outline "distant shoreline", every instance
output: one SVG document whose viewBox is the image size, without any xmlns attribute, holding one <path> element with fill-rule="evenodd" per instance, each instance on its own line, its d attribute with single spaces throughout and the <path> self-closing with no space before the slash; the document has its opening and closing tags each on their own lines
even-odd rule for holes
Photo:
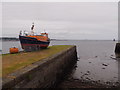
<svg viewBox="0 0 120 90">
<path fill-rule="evenodd" d="M 0 37 L 0 40 L 7 41 L 19 41 L 19 38 L 13 37 Z M 73 39 L 49 39 L 52 41 L 71 41 Z M 83 39 L 80 41 L 114 41 L 112 40 L 93 40 Z M 116 39 L 115 41 L 117 41 Z M 78 41 L 79 41 L 79 40 L 78 39 Z"/>
<path fill-rule="evenodd" d="M 19 38 L 11 37 L 0 37 L 0 40 L 7 41 L 19 41 Z"/>
</svg>

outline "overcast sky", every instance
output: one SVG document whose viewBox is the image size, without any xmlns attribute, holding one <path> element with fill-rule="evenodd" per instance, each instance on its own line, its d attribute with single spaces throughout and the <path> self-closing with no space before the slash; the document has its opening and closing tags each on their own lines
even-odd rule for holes
<svg viewBox="0 0 120 90">
<path fill-rule="evenodd" d="M 3 21 L 3 32 L 2 36 L 17 37 L 18 37 L 19 33 L 20 30 L 24 30 L 29 31 L 33 21 L 35 24 L 35 32 L 39 33 L 44 31 L 44 30 L 49 33 L 49 37 L 51 38 L 60 39 L 111 39 L 116 38 L 117 40 L 118 34 L 118 3 L 116 2 L 55 2 L 57 3 L 53 2 L 21 2 L 17 3 L 13 2 L 10 3 L 6 2 L 7 3 L 3 3 L 2 8 L 3 6 L 3 17 L 2 15 Z"/>
</svg>

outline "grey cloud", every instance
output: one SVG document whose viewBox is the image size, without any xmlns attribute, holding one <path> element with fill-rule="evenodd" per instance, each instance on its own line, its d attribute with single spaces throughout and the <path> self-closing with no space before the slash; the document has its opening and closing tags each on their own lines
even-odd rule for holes
<svg viewBox="0 0 120 90">
<path fill-rule="evenodd" d="M 35 28 L 36 32 L 38 32 L 44 29 L 51 33 L 50 34 L 52 38 L 55 38 L 66 39 L 64 38 L 73 39 L 74 36 L 74 39 L 99 39 L 110 39 L 117 38 L 117 16 L 117 2 L 100 2 L 102 3 L 95 2 L 91 2 L 81 3 L 83 2 L 76 3 L 71 2 L 67 3 L 63 2 L 59 3 L 52 2 L 48 3 L 39 2 L 39 3 L 28 3 L 23 2 L 25 3 L 3 3 L 3 36 L 6 35 L 10 35 L 6 33 L 10 33 L 14 31 L 15 31 L 16 35 L 14 33 L 14 36 L 17 36 L 17 31 L 18 33 L 20 29 L 24 29 L 29 30 L 30 28 L 31 23 L 34 21 L 36 26 Z"/>
</svg>

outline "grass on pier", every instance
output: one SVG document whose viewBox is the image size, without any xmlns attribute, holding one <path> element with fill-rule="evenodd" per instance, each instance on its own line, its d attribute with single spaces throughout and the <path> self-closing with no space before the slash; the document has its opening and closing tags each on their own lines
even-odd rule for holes
<svg viewBox="0 0 120 90">
<path fill-rule="evenodd" d="M 53 55 L 62 51 L 66 49 L 71 47 L 71 45 L 56 45 L 54 46 L 50 46 L 46 49 L 43 49 L 39 51 L 29 52 L 24 52 L 13 54 L 3 54 L 2 57 L 2 75 L 3 77 L 9 74 L 10 73 L 11 73 L 28 65 L 35 62 L 43 59 Z"/>
</svg>

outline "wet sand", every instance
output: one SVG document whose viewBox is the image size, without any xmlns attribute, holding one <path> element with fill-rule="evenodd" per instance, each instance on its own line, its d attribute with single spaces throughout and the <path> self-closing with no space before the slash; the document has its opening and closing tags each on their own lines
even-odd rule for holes
<svg viewBox="0 0 120 90">
<path fill-rule="evenodd" d="M 56 87 L 59 88 L 116 88 L 120 87 L 118 82 L 117 81 L 115 85 L 110 85 L 102 84 L 98 81 L 89 81 L 83 80 L 75 79 L 71 77 L 70 77 L 66 79 L 63 79 L 65 80 Z M 109 83 L 111 82 L 106 82 Z"/>
</svg>

